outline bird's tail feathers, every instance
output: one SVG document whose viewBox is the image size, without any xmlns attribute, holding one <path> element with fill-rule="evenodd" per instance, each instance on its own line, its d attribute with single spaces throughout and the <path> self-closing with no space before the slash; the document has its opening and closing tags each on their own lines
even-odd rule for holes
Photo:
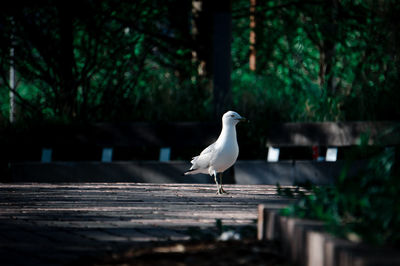
<svg viewBox="0 0 400 266">
<path fill-rule="evenodd" d="M 190 175 L 200 173 L 200 170 L 198 169 L 192 169 L 188 170 L 188 171 L 183 174 L 185 175 Z"/>
</svg>

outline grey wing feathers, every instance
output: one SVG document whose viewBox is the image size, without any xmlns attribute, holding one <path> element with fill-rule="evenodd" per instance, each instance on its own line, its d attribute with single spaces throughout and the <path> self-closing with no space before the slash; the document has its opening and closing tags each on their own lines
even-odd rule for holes
<svg viewBox="0 0 400 266">
<path fill-rule="evenodd" d="M 212 152 L 213 151 L 215 146 L 215 141 L 214 143 L 210 145 L 201 152 L 200 155 L 201 155 Z"/>
<path fill-rule="evenodd" d="M 212 158 L 212 152 L 214 151 L 215 143 L 214 143 L 210 145 L 201 152 L 200 155 L 193 157 L 191 162 L 192 164 L 192 165 L 191 169 L 206 168 L 208 168 L 210 161 Z"/>
</svg>

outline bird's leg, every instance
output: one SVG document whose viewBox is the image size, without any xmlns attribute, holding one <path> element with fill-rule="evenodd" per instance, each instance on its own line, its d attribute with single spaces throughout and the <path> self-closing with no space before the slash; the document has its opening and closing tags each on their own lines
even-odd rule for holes
<svg viewBox="0 0 400 266">
<path fill-rule="evenodd" d="M 219 192 L 222 194 L 229 194 L 223 189 L 222 184 L 222 177 L 223 173 L 220 173 L 219 177 L 220 179 L 220 185 Z"/>
<path fill-rule="evenodd" d="M 220 192 L 219 183 L 218 185 L 217 174 L 215 170 L 213 173 L 215 182 L 217 187 L 217 193 L 215 194 L 223 194 Z"/>
</svg>

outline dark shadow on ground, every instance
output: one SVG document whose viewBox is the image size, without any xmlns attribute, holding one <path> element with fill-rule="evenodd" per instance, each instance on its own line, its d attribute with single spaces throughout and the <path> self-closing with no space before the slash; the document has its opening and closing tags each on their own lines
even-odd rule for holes
<svg viewBox="0 0 400 266">
<path fill-rule="evenodd" d="M 255 265 L 286 266 L 290 265 L 283 256 L 278 243 L 270 242 L 261 242 L 253 240 L 243 240 L 241 241 L 195 241 L 183 242 L 161 243 L 155 243 L 151 246 L 140 248 L 133 248 L 124 252 L 116 253 L 100 258 L 87 258 L 77 261 L 72 265 L 200 265 L 205 266 L 210 265 L 214 266 L 231 265 Z"/>
</svg>

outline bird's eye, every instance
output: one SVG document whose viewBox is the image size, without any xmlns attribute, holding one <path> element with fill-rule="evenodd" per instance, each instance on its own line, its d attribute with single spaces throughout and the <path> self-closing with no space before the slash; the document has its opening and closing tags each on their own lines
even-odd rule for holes
<svg viewBox="0 0 400 266">
<path fill-rule="evenodd" d="M 231 115 L 231 117 L 234 117 L 234 115 Z"/>
</svg>

